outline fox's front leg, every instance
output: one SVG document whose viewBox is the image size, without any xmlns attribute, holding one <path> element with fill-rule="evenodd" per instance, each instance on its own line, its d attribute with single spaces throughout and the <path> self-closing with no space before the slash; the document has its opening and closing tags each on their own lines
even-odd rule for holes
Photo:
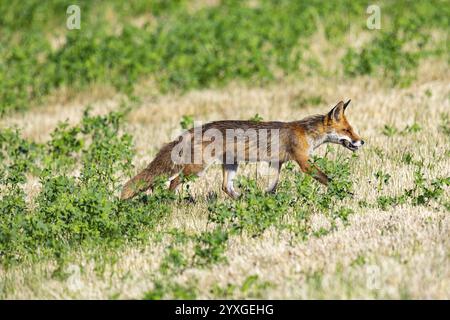
<svg viewBox="0 0 450 320">
<path fill-rule="evenodd" d="M 234 190 L 234 179 L 236 175 L 238 167 L 238 164 L 223 164 L 223 181 L 222 190 L 226 193 L 231 197 L 234 198 L 238 198 L 240 194 Z"/>
<path fill-rule="evenodd" d="M 296 160 L 300 167 L 303 172 L 309 174 L 315 179 L 326 186 L 328 186 L 328 185 L 331 180 L 331 179 L 316 166 L 315 165 L 311 165 L 308 161 L 308 157 L 303 155 L 301 155 L 296 157 Z"/>
<path fill-rule="evenodd" d="M 282 164 L 282 163 L 273 162 L 269 162 L 269 167 L 274 169 L 276 170 L 274 179 L 273 180 L 269 185 L 267 189 L 266 188 L 266 192 L 271 193 L 275 192 L 276 188 L 278 184 L 280 172 Z"/>
</svg>

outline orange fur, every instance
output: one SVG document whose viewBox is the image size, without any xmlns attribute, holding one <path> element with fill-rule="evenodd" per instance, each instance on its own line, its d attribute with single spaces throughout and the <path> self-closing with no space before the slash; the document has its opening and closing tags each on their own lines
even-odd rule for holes
<svg viewBox="0 0 450 320">
<path fill-rule="evenodd" d="M 325 142 L 340 143 L 350 149 L 349 144 L 353 141 L 363 142 L 350 125 L 344 114 L 345 109 L 350 101 L 344 104 L 341 100 L 328 114 L 308 117 L 302 120 L 290 122 L 262 122 L 230 120 L 226 121 L 219 121 L 208 123 L 200 128 L 203 135 L 210 129 L 215 129 L 225 137 L 228 129 L 239 130 L 246 132 L 253 130 L 258 138 L 265 132 L 277 129 L 279 141 L 278 152 L 274 153 L 274 146 L 269 144 L 264 152 L 265 156 L 261 156 L 260 144 L 248 138 L 233 140 L 229 143 L 224 137 L 221 151 L 213 152 L 214 159 L 224 163 L 228 155 L 236 155 L 239 148 L 245 151 L 242 157 L 236 156 L 230 160 L 236 165 L 242 161 L 248 162 L 265 161 L 276 164 L 278 171 L 284 162 L 291 160 L 297 162 L 303 172 L 310 174 L 322 184 L 327 185 L 330 180 L 324 173 L 314 166 L 310 165 L 309 160 L 310 154 L 315 147 Z M 143 191 L 151 188 L 156 177 L 162 175 L 174 177 L 170 184 L 170 189 L 174 190 L 182 182 L 177 174 L 188 175 L 197 175 L 205 169 L 209 163 L 203 157 L 201 163 L 177 164 L 173 162 L 170 154 L 183 137 L 176 140 L 164 146 L 149 166 L 125 184 L 121 195 L 121 199 L 128 199 Z M 194 128 L 188 131 L 192 137 L 192 154 L 197 146 L 204 150 L 212 143 L 209 139 L 197 141 L 193 138 Z M 224 171 L 223 176 L 224 180 L 222 189 L 231 196 L 235 196 L 235 192 L 228 185 L 228 173 L 223 165 Z M 326 140 L 328 136 L 345 136 L 347 141 L 339 142 Z M 257 158 L 252 158 L 251 154 L 256 154 Z"/>
</svg>

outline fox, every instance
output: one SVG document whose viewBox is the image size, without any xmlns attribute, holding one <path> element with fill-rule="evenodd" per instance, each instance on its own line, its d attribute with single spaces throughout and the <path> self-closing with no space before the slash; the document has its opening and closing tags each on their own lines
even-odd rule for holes
<svg viewBox="0 0 450 320">
<path fill-rule="evenodd" d="M 331 182 L 330 178 L 316 166 L 309 161 L 310 157 L 317 148 L 326 143 L 338 144 L 354 152 L 361 148 L 365 143 L 352 127 L 345 116 L 345 112 L 351 100 L 346 102 L 340 101 L 327 113 L 309 116 L 303 119 L 289 122 L 274 121 L 228 120 L 210 122 L 204 125 L 190 129 L 173 141 L 163 146 L 150 164 L 124 185 L 120 198 L 124 200 L 133 198 L 138 194 L 152 189 L 158 177 L 168 177 L 169 189 L 174 191 L 181 184 L 184 176 L 202 176 L 208 167 L 215 162 L 221 162 L 223 175 L 222 189 L 229 197 L 236 199 L 241 194 L 235 190 L 234 183 L 240 162 L 268 162 L 270 167 L 275 169 L 274 179 L 269 184 L 266 191 L 271 193 L 275 192 L 283 164 L 291 160 L 297 163 L 301 171 L 310 175 L 320 183 L 326 186 Z M 184 155 L 189 161 L 179 161 L 179 155 Z M 187 145 L 186 150 L 179 150 L 184 141 Z M 200 156 L 196 155 L 194 150 L 200 150 Z M 202 139 L 196 139 L 196 132 Z M 198 156 L 193 162 L 192 157 Z M 215 143 L 214 149 L 210 146 Z M 210 151 L 205 154 L 201 151 Z"/>
</svg>

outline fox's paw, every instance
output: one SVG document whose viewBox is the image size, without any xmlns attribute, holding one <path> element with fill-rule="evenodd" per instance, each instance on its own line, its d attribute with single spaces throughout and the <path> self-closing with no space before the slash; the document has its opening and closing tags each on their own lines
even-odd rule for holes
<svg viewBox="0 0 450 320">
<path fill-rule="evenodd" d="M 229 196 L 234 199 L 238 199 L 241 196 L 240 193 L 237 192 L 233 190 L 225 190 L 225 193 Z"/>
<path fill-rule="evenodd" d="M 234 199 L 238 199 L 241 195 L 241 194 L 235 191 L 234 191 L 230 193 L 229 192 L 230 197 L 232 197 Z"/>
<path fill-rule="evenodd" d="M 240 197 L 240 193 L 237 192 L 233 189 L 235 188 L 231 188 L 223 187 L 222 190 L 229 196 L 234 199 L 236 199 Z"/>
</svg>

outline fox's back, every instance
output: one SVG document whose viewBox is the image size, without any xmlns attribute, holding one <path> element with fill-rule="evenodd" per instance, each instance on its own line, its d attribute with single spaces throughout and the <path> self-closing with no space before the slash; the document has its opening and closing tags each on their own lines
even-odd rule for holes
<svg viewBox="0 0 450 320">
<path fill-rule="evenodd" d="M 290 123 L 278 121 L 260 121 L 238 120 L 223 120 L 221 121 L 213 121 L 196 128 L 192 128 L 189 132 L 194 142 L 192 145 L 194 151 L 194 146 L 201 142 L 202 147 L 206 147 L 213 142 L 209 137 L 213 134 L 215 143 L 217 143 L 216 137 L 218 133 L 222 142 L 221 147 L 222 152 L 215 154 L 221 159 L 227 157 L 232 153 L 236 161 L 283 161 L 287 160 L 287 152 L 291 135 Z M 194 137 L 196 130 L 201 130 L 203 139 L 195 141 Z"/>
<path fill-rule="evenodd" d="M 238 129 L 246 130 L 250 129 L 261 130 L 259 129 L 270 130 L 272 129 L 279 130 L 286 128 L 287 123 L 280 121 L 262 121 L 240 120 L 223 120 L 217 121 L 210 122 L 202 126 L 206 130 L 213 128 L 222 131 L 229 129 L 235 130 Z"/>
</svg>

